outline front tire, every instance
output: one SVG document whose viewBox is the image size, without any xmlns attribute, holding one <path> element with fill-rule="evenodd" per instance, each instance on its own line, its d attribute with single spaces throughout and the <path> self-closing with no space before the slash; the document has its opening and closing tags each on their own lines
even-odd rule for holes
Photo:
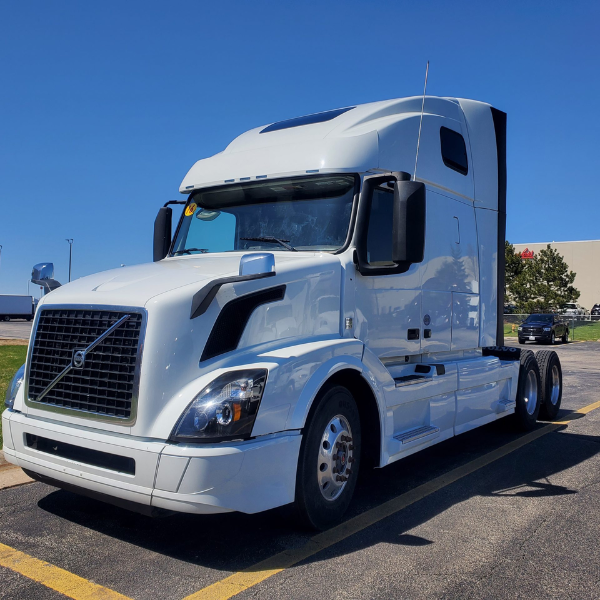
<svg viewBox="0 0 600 600">
<path fill-rule="evenodd" d="M 357 480 L 361 455 L 361 427 L 358 409 L 353 396 L 345 387 L 335 385 L 325 390 L 316 401 L 318 404 L 306 427 L 300 453 L 296 483 L 295 505 L 301 519 L 308 527 L 322 530 L 337 524 L 342 518 L 351 501 Z"/>
<path fill-rule="evenodd" d="M 536 423 L 540 409 L 540 393 L 541 387 L 540 370 L 533 351 L 528 350 L 522 350 L 520 360 L 520 366 L 514 418 L 514 422 L 518 429 L 527 431 L 533 429 Z"/>
<path fill-rule="evenodd" d="M 518 343 L 524 345 L 526 343 L 524 339 L 522 338 L 518 338 Z"/>
</svg>

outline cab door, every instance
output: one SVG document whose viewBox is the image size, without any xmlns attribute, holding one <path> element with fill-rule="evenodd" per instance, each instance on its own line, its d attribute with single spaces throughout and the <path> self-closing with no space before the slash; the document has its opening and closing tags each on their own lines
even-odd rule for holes
<svg viewBox="0 0 600 600">
<path fill-rule="evenodd" d="M 382 360 L 411 355 L 420 353 L 422 333 L 421 322 L 421 293 L 419 264 L 413 264 L 402 273 L 392 259 L 393 190 L 384 184 L 374 189 L 371 199 L 366 240 L 366 259 L 371 272 L 364 274 L 356 271 L 355 292 L 355 336 L 365 343 L 366 347 Z"/>
</svg>

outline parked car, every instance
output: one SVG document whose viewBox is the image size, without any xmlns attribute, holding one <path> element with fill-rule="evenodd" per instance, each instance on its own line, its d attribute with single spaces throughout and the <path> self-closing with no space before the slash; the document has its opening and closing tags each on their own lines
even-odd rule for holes
<svg viewBox="0 0 600 600">
<path fill-rule="evenodd" d="M 586 314 L 585 309 L 579 305 L 575 303 L 567 303 L 562 305 L 560 313 L 563 315 L 574 316 L 582 316 Z"/>
<path fill-rule="evenodd" d="M 600 303 L 597 303 L 596 305 L 595 303 L 591 311 L 591 315 L 594 316 L 600 316 Z"/>
<path fill-rule="evenodd" d="M 504 314 L 514 314 L 517 312 L 517 308 L 515 304 L 505 304 L 504 307 Z"/>
<path fill-rule="evenodd" d="M 569 338 L 569 329 L 567 324 L 558 316 L 550 314 L 531 314 L 518 328 L 518 340 L 521 345 L 528 341 L 534 341 L 538 343 L 545 343 L 554 344 L 556 339 L 560 338 L 562 342 L 567 343 Z"/>
</svg>

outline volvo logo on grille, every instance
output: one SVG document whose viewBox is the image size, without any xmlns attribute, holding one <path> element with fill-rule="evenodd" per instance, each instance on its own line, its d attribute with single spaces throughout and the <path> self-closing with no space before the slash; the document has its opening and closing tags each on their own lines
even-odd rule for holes
<svg viewBox="0 0 600 600">
<path fill-rule="evenodd" d="M 73 366 L 76 368 L 83 368 L 85 361 L 86 355 L 85 350 L 77 350 L 74 352 L 73 359 Z"/>
</svg>

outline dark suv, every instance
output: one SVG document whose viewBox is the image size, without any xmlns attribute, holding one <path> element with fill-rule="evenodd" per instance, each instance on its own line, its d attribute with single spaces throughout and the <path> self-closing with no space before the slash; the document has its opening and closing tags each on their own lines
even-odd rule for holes
<svg viewBox="0 0 600 600">
<path fill-rule="evenodd" d="M 591 315 L 594 316 L 600 316 L 600 304 L 594 304 L 593 308 L 591 310 Z"/>
<path fill-rule="evenodd" d="M 564 343 L 568 342 L 569 334 L 568 326 L 560 317 L 550 314 L 532 314 L 518 327 L 518 340 L 521 345 L 528 341 L 534 341 L 538 343 L 545 343 L 554 344 L 556 339 L 560 338 Z"/>
</svg>

